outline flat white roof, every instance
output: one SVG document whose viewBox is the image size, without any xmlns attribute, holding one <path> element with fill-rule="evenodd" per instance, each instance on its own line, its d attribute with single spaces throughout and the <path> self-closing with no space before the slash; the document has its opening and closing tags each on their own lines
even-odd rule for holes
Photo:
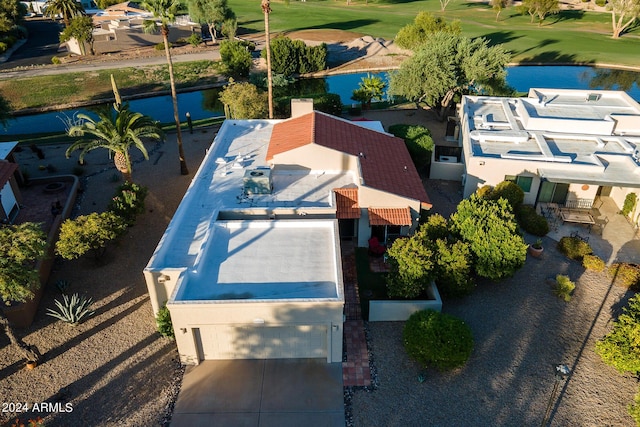
<svg viewBox="0 0 640 427">
<path fill-rule="evenodd" d="M 8 156 L 14 148 L 18 145 L 18 144 L 17 140 L 13 142 L 0 142 L 0 160 L 6 160 Z"/>
<path fill-rule="evenodd" d="M 224 300 L 337 299 L 341 293 L 338 287 L 340 281 L 337 275 L 341 270 L 336 266 L 339 261 L 334 220 L 252 221 L 216 221 L 211 237 L 212 243 L 205 251 L 199 264 L 188 275 L 188 286 L 183 286 L 174 297 L 174 301 L 213 300 Z"/>
<path fill-rule="evenodd" d="M 464 126 L 468 131 L 463 140 L 471 157 L 526 161 L 538 163 L 537 168 L 544 169 L 547 178 L 568 180 L 568 176 L 586 180 L 605 174 L 606 181 L 612 185 L 640 186 L 640 105 L 622 91 L 537 89 L 531 89 L 527 98 L 514 98 L 479 96 L 464 96 L 462 107 Z"/>
<path fill-rule="evenodd" d="M 150 271 L 177 270 L 185 271 L 173 299 L 177 301 L 247 299 L 293 299 L 342 298 L 341 262 L 338 255 L 337 220 L 332 219 L 305 219 L 305 215 L 321 214 L 325 218 L 335 209 L 331 189 L 355 184 L 356 176 L 351 172 L 324 170 L 320 171 L 275 167 L 269 171 L 265 157 L 273 126 L 280 120 L 225 120 L 146 268 Z M 243 181 L 248 171 L 262 171 L 272 176 L 273 191 L 269 194 L 245 194 Z M 265 220 L 273 210 L 290 212 L 291 220 Z M 228 213 L 241 212 L 243 221 L 232 221 Z M 252 211 L 260 213 L 259 219 L 250 219 Z"/>
</svg>

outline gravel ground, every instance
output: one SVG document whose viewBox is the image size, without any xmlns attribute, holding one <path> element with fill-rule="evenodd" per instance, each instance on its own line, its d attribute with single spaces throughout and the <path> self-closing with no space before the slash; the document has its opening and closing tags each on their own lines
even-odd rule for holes
<svg viewBox="0 0 640 427">
<path fill-rule="evenodd" d="M 473 331 L 475 347 L 472 355 L 465 367 L 443 374 L 432 369 L 423 370 L 406 356 L 402 344 L 403 322 L 369 323 L 372 351 L 379 384 L 374 391 L 356 391 L 352 398 L 353 423 L 357 426 L 525 426 L 541 424 L 554 386 L 554 365 L 564 363 L 573 370 L 566 382 L 562 382 L 552 407 L 550 426 L 630 426 L 634 424 L 626 409 L 637 391 L 637 379 L 630 375 L 623 375 L 603 363 L 594 351 L 595 342 L 610 330 L 612 317 L 617 315 L 630 295 L 625 289 L 614 285 L 606 274 L 586 271 L 576 262 L 567 259 L 557 252 L 552 240 L 546 239 L 543 259 L 528 258 L 524 267 L 512 278 L 498 283 L 482 282 L 471 296 L 461 300 L 444 302 L 442 311 L 463 319 Z M 570 302 L 566 303 L 553 294 L 551 280 L 559 273 L 566 274 L 576 282 L 576 290 Z M 427 378 L 422 384 L 416 379 L 421 372 Z"/>
<path fill-rule="evenodd" d="M 182 379 L 182 368 L 179 363 L 175 343 L 160 336 L 157 332 L 142 272 L 174 212 L 214 136 L 214 130 L 208 129 L 184 134 L 185 156 L 192 172 L 189 176 L 180 176 L 175 135 L 168 135 L 168 141 L 152 150 L 149 161 L 139 161 L 134 167 L 134 180 L 148 187 L 147 210 L 123 238 L 109 248 L 105 259 L 98 265 L 90 258 L 61 262 L 54 268 L 33 325 L 17 332 L 29 344 L 35 344 L 44 356 L 44 361 L 33 370 L 26 370 L 21 356 L 12 348 L 4 334 L 0 335 L 0 402 L 5 403 L 61 403 L 67 413 L 59 407 L 51 412 L 0 413 L 0 425 L 19 414 L 23 420 L 42 415 L 47 426 L 143 426 L 160 425 L 169 416 Z M 117 184 L 112 179 L 115 172 L 105 150 L 96 150 L 87 158 L 86 185 L 79 211 L 85 213 L 104 210 Z M 62 298 L 53 285 L 59 279 L 70 280 L 72 292 L 78 292 L 93 298 L 95 315 L 75 328 L 45 315 L 46 308 L 54 306 L 53 300 Z M 38 161 L 28 149 L 18 154 L 18 161 L 35 177 L 48 172 L 38 171 L 37 163 L 54 164 L 61 174 L 69 173 L 76 164 L 76 156 L 68 160 L 64 157 L 65 146 L 45 146 L 46 160 Z M 70 413 L 65 403 L 70 403 Z"/>
</svg>

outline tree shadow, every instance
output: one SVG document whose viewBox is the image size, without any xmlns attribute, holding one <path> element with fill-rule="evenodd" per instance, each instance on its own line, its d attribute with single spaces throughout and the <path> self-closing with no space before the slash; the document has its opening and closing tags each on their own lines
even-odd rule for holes
<svg viewBox="0 0 640 427">
<path fill-rule="evenodd" d="M 559 40 L 555 39 L 545 39 L 541 41 L 541 42 L 534 46 L 529 47 L 529 48 L 519 52 L 519 54 L 523 54 L 534 49 L 535 48 L 539 48 L 548 46 L 559 42 Z"/>
<path fill-rule="evenodd" d="M 497 32 L 489 33 L 482 36 L 489 41 L 491 46 L 495 45 L 508 43 L 523 37 L 519 35 L 517 37 L 514 32 L 510 31 L 499 31 Z"/>
<path fill-rule="evenodd" d="M 521 63 L 538 64 L 546 64 L 550 63 L 561 64 L 573 64 L 580 63 L 586 65 L 595 63 L 595 59 L 576 61 L 576 55 L 572 54 L 568 54 L 558 51 L 554 50 L 539 53 L 531 56 L 522 58 L 520 61 Z"/>
<path fill-rule="evenodd" d="M 575 21 L 583 19 L 585 15 L 585 10 L 563 10 L 558 13 L 549 17 L 549 21 L 553 21 L 548 24 L 550 25 L 565 21 L 570 21 L 575 20 Z"/>
<path fill-rule="evenodd" d="M 372 19 L 355 19 L 357 20 L 352 20 L 340 22 L 332 22 L 317 26 L 302 26 L 295 28 L 288 29 L 289 32 L 310 29 L 322 29 L 341 30 L 348 31 L 361 28 L 362 27 L 380 22 L 380 20 Z"/>
</svg>

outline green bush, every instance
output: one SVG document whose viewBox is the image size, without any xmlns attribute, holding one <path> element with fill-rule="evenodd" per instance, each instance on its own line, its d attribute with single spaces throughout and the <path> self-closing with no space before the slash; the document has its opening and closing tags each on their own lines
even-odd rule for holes
<svg viewBox="0 0 640 427">
<path fill-rule="evenodd" d="M 640 426 L 640 391 L 634 395 L 634 403 L 629 405 L 628 405 L 627 409 L 629 414 L 634 420 L 636 422 L 636 426 Z"/>
<path fill-rule="evenodd" d="M 556 275 L 556 285 L 554 291 L 555 294 L 566 302 L 569 302 L 572 294 L 575 289 L 575 283 L 571 281 L 569 277 L 565 275 Z"/>
<path fill-rule="evenodd" d="M 57 65 L 61 63 L 61 59 L 59 57 L 55 56 L 51 58 L 51 60 L 52 64 L 53 64 Z"/>
<path fill-rule="evenodd" d="M 596 352 L 601 358 L 603 362 L 613 367 L 622 373 L 629 372 L 634 375 L 640 374 L 640 340 L 637 339 L 640 335 L 640 295 L 636 295 L 629 299 L 628 306 L 623 309 L 623 312 L 614 323 L 613 330 L 602 339 L 596 343 Z"/>
<path fill-rule="evenodd" d="M 188 37 L 186 41 L 194 47 L 195 47 L 199 46 L 202 42 L 203 40 L 201 35 L 197 33 L 194 32 Z"/>
<path fill-rule="evenodd" d="M 615 279 L 615 284 L 634 290 L 640 290 L 640 268 L 637 264 L 623 263 L 615 263 L 610 266 L 608 270 L 608 274 Z"/>
<path fill-rule="evenodd" d="M 165 337 L 173 340 L 175 337 L 174 331 L 171 318 L 169 309 L 164 304 L 158 312 L 156 318 L 157 329 L 160 334 Z"/>
<path fill-rule="evenodd" d="M 628 217 L 635 207 L 637 202 L 637 195 L 634 193 L 628 193 L 623 204 L 622 212 L 623 215 Z"/>
<path fill-rule="evenodd" d="M 430 130 L 422 126 L 417 125 L 395 124 L 389 127 L 389 133 L 404 140 L 407 148 L 415 165 L 418 170 L 424 170 L 426 166 L 430 163 L 431 158 L 431 154 L 434 148 L 434 142 Z"/>
<path fill-rule="evenodd" d="M 486 199 L 489 199 L 492 190 L 492 186 L 488 185 L 484 185 L 475 192 L 478 197 Z"/>
<path fill-rule="evenodd" d="M 440 294 L 446 297 L 461 297 L 469 294 L 475 289 L 475 283 L 472 273 L 472 258 L 468 243 L 458 241 L 451 243 L 442 239 L 435 240 L 435 280 Z"/>
<path fill-rule="evenodd" d="M 157 43 L 154 47 L 155 50 L 161 51 L 165 50 L 165 47 L 164 42 Z M 171 42 L 170 44 L 169 42 L 169 48 L 173 47 L 172 46 Z"/>
<path fill-rule="evenodd" d="M 588 243 L 577 237 L 564 236 L 566 237 L 562 237 L 557 246 L 558 250 L 569 258 L 575 260 L 581 261 L 585 255 L 590 255 L 594 252 L 591 247 Z"/>
<path fill-rule="evenodd" d="M 112 212 L 103 212 L 102 214 L 94 213 L 84 216 L 79 216 L 75 219 L 67 219 L 61 225 L 58 241 L 56 243 L 56 253 L 66 259 L 75 259 L 92 250 L 96 259 L 100 258 L 104 253 L 107 245 L 110 241 L 114 240 L 126 231 L 127 225 L 122 218 Z"/>
<path fill-rule="evenodd" d="M 108 206 L 109 211 L 113 212 L 120 217 L 130 226 L 134 224 L 137 216 L 145 211 L 145 199 L 148 193 L 148 189 L 146 187 L 130 182 L 126 182 L 117 188 L 114 196 Z"/>
<path fill-rule="evenodd" d="M 224 66 L 223 73 L 228 76 L 235 76 L 244 77 L 248 76 L 253 62 L 251 54 L 248 47 L 245 43 L 238 41 L 233 41 L 225 40 L 220 43 L 220 53 L 222 62 Z"/>
<path fill-rule="evenodd" d="M 607 2 L 607 0 L 595 0 L 596 5 L 602 7 L 606 6 Z"/>
<path fill-rule="evenodd" d="M 284 36 L 279 36 L 271 40 L 270 46 L 271 52 L 271 63 L 273 72 L 289 76 L 298 73 L 303 74 L 326 69 L 327 45 L 323 43 L 317 46 L 306 46 L 303 40 L 293 40 Z M 262 57 L 266 59 L 266 48 L 261 53 Z"/>
<path fill-rule="evenodd" d="M 469 244 L 474 258 L 474 270 L 479 276 L 495 280 L 499 280 L 513 275 L 517 270 L 523 266 L 526 259 L 527 245 L 518 231 L 518 227 L 509 204 L 505 199 L 501 198 L 496 201 L 483 199 L 474 194 L 468 199 L 462 200 L 459 204 L 456 211 L 450 218 L 450 230 L 458 237 Z"/>
<path fill-rule="evenodd" d="M 410 299 L 415 298 L 422 294 L 430 284 L 434 277 L 433 251 L 425 243 L 425 235 L 422 226 L 412 237 L 396 239 L 391 247 L 387 251 L 390 270 L 387 275 L 387 292 L 390 298 L 397 298 Z"/>
<path fill-rule="evenodd" d="M 513 212 L 517 212 L 517 210 L 523 202 L 524 198 L 524 191 L 515 183 L 511 181 L 502 181 L 493 188 L 490 193 L 489 198 L 496 200 L 503 198 L 507 200 L 513 211 Z"/>
<path fill-rule="evenodd" d="M 549 231 L 549 225 L 547 219 L 543 216 L 538 214 L 535 208 L 529 205 L 521 205 L 517 208 L 516 213 L 517 219 L 520 227 L 528 233 L 541 237 L 545 236 Z"/>
<path fill-rule="evenodd" d="M 8 48 L 8 44 L 4 42 L 0 41 L 0 54 L 6 52 Z"/>
<path fill-rule="evenodd" d="M 585 269 L 601 272 L 606 268 L 605 262 L 601 258 L 596 255 L 585 255 L 583 258 L 582 264 Z"/>
<path fill-rule="evenodd" d="M 410 357 L 425 367 L 432 366 L 442 371 L 456 368 L 464 365 L 470 356 L 474 345 L 472 333 L 470 329 L 462 320 L 449 315 L 430 310 L 422 310 L 411 315 L 404 326 L 403 339 L 405 349 Z"/>
</svg>

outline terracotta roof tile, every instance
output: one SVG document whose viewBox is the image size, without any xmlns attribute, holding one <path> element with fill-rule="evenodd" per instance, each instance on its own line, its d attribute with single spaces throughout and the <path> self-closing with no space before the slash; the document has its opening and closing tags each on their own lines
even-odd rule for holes
<svg viewBox="0 0 640 427">
<path fill-rule="evenodd" d="M 353 219 L 360 218 L 361 214 L 360 208 L 358 204 L 358 188 L 335 188 L 334 191 L 336 195 L 336 217 L 339 219 Z"/>
<path fill-rule="evenodd" d="M 343 119 L 315 111 L 308 114 L 279 123 L 274 126 L 266 158 L 270 160 L 277 154 L 312 143 L 359 157 L 365 186 L 420 201 L 430 208 L 430 201 L 405 145 L 402 139 L 362 127 Z"/>
<path fill-rule="evenodd" d="M 4 160 L 0 160 L 0 189 L 2 189 L 12 176 L 14 172 L 18 169 L 18 165 Z"/>
<path fill-rule="evenodd" d="M 371 226 L 380 225 L 412 225 L 411 213 L 409 207 L 404 208 L 368 208 L 369 216 L 369 223 Z"/>
</svg>

